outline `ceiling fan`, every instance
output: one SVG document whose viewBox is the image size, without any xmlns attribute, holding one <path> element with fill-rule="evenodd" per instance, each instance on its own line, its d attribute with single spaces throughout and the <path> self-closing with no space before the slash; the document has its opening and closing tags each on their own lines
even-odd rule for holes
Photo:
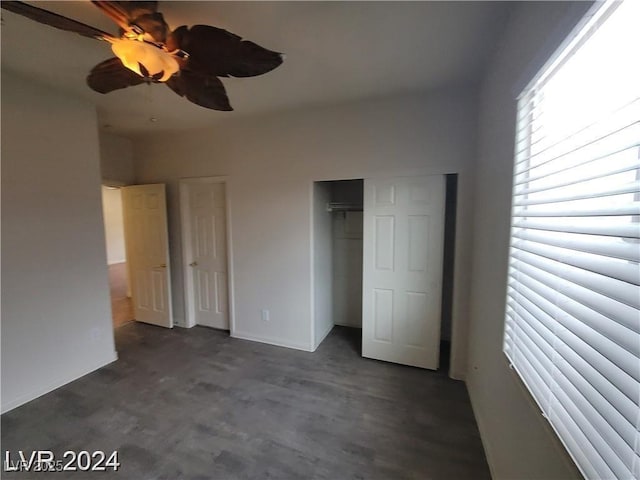
<svg viewBox="0 0 640 480">
<path fill-rule="evenodd" d="M 101 94 L 144 83 L 164 83 L 177 94 L 200 106 L 214 110 L 233 111 L 221 80 L 217 77 L 249 77 L 264 74 L 278 67 L 283 61 L 283 54 L 266 49 L 225 30 L 207 25 L 181 26 L 172 31 L 157 8 L 158 1 L 91 1 L 119 26 L 119 34 L 115 36 L 85 24 L 23 2 L 2 0 L 1 8 L 59 29 L 77 33 L 83 36 L 108 42 L 116 56 L 100 63 L 91 70 L 87 78 L 88 86 Z"/>
</svg>

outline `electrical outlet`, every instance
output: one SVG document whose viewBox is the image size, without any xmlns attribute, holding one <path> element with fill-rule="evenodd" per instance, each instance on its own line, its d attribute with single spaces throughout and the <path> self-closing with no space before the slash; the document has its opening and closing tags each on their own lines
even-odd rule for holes
<svg viewBox="0 0 640 480">
<path fill-rule="evenodd" d="M 261 315 L 262 321 L 269 322 L 270 320 L 270 314 L 268 309 L 262 309 L 261 311 Z"/>
</svg>

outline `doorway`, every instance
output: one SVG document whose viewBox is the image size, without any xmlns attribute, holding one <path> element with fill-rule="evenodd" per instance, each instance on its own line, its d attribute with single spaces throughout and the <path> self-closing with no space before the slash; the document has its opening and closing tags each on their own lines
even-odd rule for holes
<svg viewBox="0 0 640 480">
<path fill-rule="evenodd" d="M 180 180 L 180 191 L 182 222 L 184 279 L 186 310 L 186 327 L 200 325 L 229 331 L 232 327 L 232 313 L 230 295 L 231 264 L 229 260 L 230 240 L 229 215 L 226 178 L 222 177 L 206 177 Z"/>
<path fill-rule="evenodd" d="M 133 306 L 129 281 L 128 268 L 126 253 L 122 201 L 122 193 L 120 187 L 103 185 L 101 189 L 107 260 L 111 306 L 113 324 L 114 329 L 134 320 Z"/>
</svg>

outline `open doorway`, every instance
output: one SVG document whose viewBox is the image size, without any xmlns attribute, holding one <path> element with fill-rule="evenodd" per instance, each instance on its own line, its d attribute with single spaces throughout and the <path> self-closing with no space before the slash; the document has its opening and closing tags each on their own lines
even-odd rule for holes
<svg viewBox="0 0 640 480">
<path fill-rule="evenodd" d="M 124 325 L 134 319 L 133 309 L 127 264 L 124 229 L 121 188 L 112 186 L 102 186 L 102 199 L 108 269 L 112 316 L 114 328 Z"/>
</svg>

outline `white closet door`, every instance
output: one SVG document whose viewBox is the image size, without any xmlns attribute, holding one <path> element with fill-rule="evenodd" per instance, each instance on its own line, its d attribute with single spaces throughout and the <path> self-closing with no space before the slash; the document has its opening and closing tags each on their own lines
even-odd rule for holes
<svg viewBox="0 0 640 480">
<path fill-rule="evenodd" d="M 445 176 L 419 176 L 365 180 L 364 193 L 363 286 L 363 356 L 371 358 L 430 369 L 438 369 L 440 332 L 445 198 Z"/>
<path fill-rule="evenodd" d="M 226 192 L 224 183 L 195 183 L 188 184 L 189 232 L 190 243 L 189 250 L 191 256 L 189 263 L 192 275 L 193 297 L 187 300 L 192 302 L 194 315 L 196 324 L 222 329 L 229 329 L 227 281 L 226 208 Z"/>
</svg>

